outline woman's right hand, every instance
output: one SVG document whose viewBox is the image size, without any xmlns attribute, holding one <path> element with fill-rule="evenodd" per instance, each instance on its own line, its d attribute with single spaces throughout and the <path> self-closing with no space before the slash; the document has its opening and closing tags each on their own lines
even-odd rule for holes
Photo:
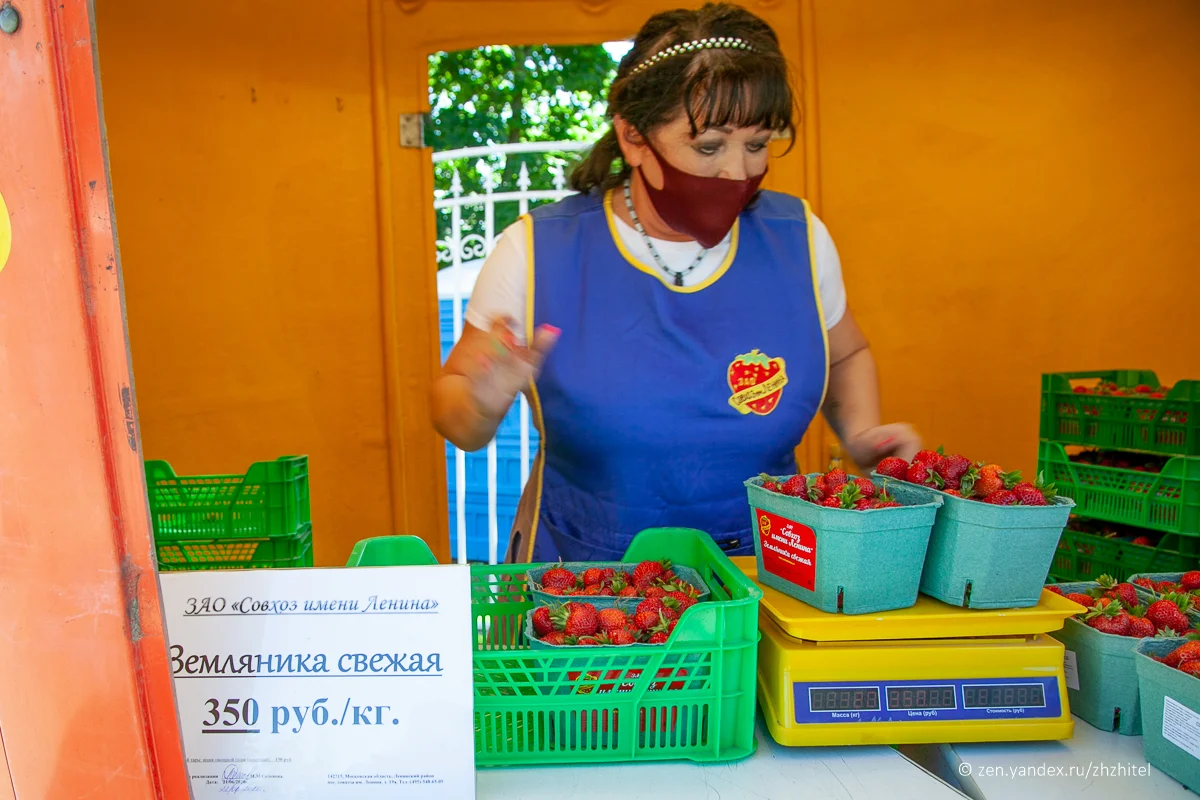
<svg viewBox="0 0 1200 800">
<path fill-rule="evenodd" d="M 527 386 L 539 373 L 545 358 L 558 340 L 560 329 L 545 324 L 535 330 L 532 343 L 521 345 L 512 332 L 513 321 L 507 317 L 493 320 L 490 330 L 491 346 L 476 354 L 476 358 L 464 365 L 472 396 L 481 414 L 489 418 L 502 418 L 511 406 L 518 392 Z"/>
</svg>

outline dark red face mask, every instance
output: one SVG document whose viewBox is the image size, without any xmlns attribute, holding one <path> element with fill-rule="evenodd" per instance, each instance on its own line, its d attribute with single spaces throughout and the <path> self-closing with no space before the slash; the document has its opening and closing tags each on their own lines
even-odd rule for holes
<svg viewBox="0 0 1200 800">
<path fill-rule="evenodd" d="M 655 155 L 663 174 L 663 185 L 661 189 L 653 187 L 642 172 L 643 183 L 653 205 L 662 220 L 675 231 L 693 238 L 707 249 L 720 243 L 729 232 L 740 214 L 753 198 L 767 172 L 744 180 L 699 176 L 684 172 L 671 165 L 651 145 L 650 150 Z"/>
</svg>

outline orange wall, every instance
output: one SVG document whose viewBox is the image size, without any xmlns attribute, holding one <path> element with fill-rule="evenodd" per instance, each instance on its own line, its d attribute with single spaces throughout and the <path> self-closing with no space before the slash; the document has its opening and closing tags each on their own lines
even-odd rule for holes
<svg viewBox="0 0 1200 800">
<path fill-rule="evenodd" d="M 1200 126 L 1200 7 L 1188 0 L 1082 2 L 915 0 L 813 0 L 817 109 L 806 122 L 816 126 L 820 192 L 813 192 L 841 250 L 851 299 L 881 362 L 886 417 L 913 421 L 933 442 L 1030 470 L 1036 454 L 1038 375 L 1045 370 L 1127 366 L 1156 368 L 1165 380 L 1200 375 L 1200 328 L 1188 315 L 1200 295 L 1195 218 L 1200 157 L 1192 143 Z M 358 538 L 391 532 L 383 339 L 366 2 L 330 10 L 312 0 L 256 0 L 224 5 L 219 19 L 203 4 L 108 0 L 97 5 L 101 67 L 139 407 L 147 456 L 170 459 L 180 472 L 239 471 L 250 461 L 298 451 L 310 456 L 318 563 L 340 563 Z M 403 28 L 405 8 L 386 0 L 393 24 Z M 402 342 L 400 358 L 429 358 Z"/>
<path fill-rule="evenodd" d="M 917 0 L 903 2 L 815 0 L 822 213 L 840 249 L 851 302 L 872 340 L 882 375 L 886 416 L 915 422 L 931 442 L 1029 470 L 1036 466 L 1039 373 L 1056 369 L 1155 368 L 1161 379 L 1200 378 L 1200 326 L 1196 319 L 1200 289 L 1200 228 L 1196 223 L 1200 192 L 1200 5 L 1190 0 L 1084 2 Z"/>
<path fill-rule="evenodd" d="M 227 3 L 216 17 L 208 4 L 107 0 L 96 5 L 101 67 L 132 352 L 147 457 L 168 459 L 179 473 L 240 472 L 251 462 L 297 452 L 310 454 L 313 518 L 318 562 L 343 562 L 354 540 L 391 532 L 366 4 L 332 10 L 318 4 L 263 0 Z"/>
</svg>

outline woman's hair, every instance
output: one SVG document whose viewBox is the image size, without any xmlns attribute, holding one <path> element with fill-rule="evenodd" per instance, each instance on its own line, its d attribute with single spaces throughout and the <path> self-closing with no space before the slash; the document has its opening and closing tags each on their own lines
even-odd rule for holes
<svg viewBox="0 0 1200 800">
<path fill-rule="evenodd" d="M 645 137 L 683 113 L 687 115 L 694 136 L 711 127 L 762 127 L 792 135 L 794 102 L 786 64 L 776 34 L 766 22 L 745 9 L 729 3 L 708 3 L 698 10 L 673 10 L 652 16 L 636 35 L 632 48 L 622 60 L 608 95 L 608 117 L 619 115 Z M 580 192 L 617 187 L 631 174 L 619 147 L 615 127 L 611 127 L 570 175 L 570 188 Z M 749 45 L 749 49 L 702 48 L 666 57 L 639 70 L 634 69 L 671 46 L 714 37 L 735 37 Z"/>
</svg>

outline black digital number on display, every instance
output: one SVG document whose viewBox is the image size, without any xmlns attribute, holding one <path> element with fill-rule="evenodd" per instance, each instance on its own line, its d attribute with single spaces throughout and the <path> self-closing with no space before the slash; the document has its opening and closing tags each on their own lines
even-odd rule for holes
<svg viewBox="0 0 1200 800">
<path fill-rule="evenodd" d="M 905 687 L 887 687 L 887 702 L 889 710 L 913 710 L 952 709 L 956 708 L 955 686 L 905 686 Z"/>
<path fill-rule="evenodd" d="M 880 711 L 879 698 L 879 690 L 875 687 L 863 688 L 809 688 L 810 711 Z"/>
<path fill-rule="evenodd" d="M 1042 684 L 1013 684 L 1011 685 L 974 686 L 964 686 L 964 708 L 1040 707 L 1045 705 L 1044 690 Z"/>
</svg>

